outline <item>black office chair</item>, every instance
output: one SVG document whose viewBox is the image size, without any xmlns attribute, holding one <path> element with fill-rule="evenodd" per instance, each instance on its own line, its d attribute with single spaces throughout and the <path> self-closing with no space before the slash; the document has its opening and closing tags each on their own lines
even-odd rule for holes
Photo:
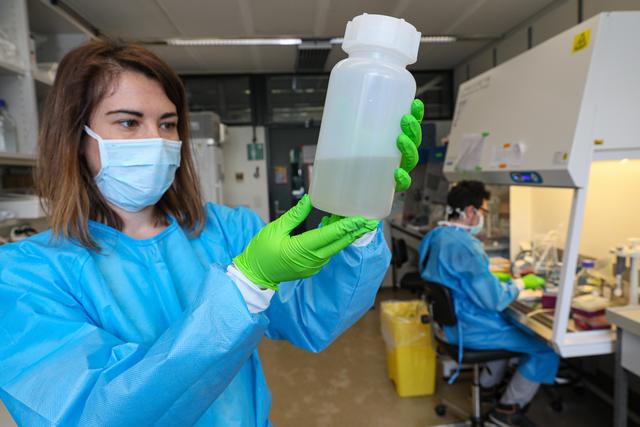
<svg viewBox="0 0 640 427">
<path fill-rule="evenodd" d="M 393 257 L 392 261 L 394 265 L 394 268 L 392 272 L 393 284 L 395 289 L 396 277 L 396 269 L 400 268 L 409 260 L 405 240 L 403 239 L 393 239 L 392 243 L 393 245 Z M 424 291 L 425 283 L 420 274 L 417 270 L 416 272 L 410 272 L 403 275 L 399 283 L 399 288 L 407 290 L 415 294 L 422 294 Z"/>
<path fill-rule="evenodd" d="M 425 296 L 430 309 L 430 316 L 423 316 L 422 323 L 432 323 L 433 336 L 438 346 L 438 353 L 448 355 L 458 361 L 458 346 L 445 342 L 443 331 L 444 326 L 452 327 L 457 325 L 457 317 L 455 313 L 454 302 L 451 295 L 451 291 L 445 286 L 437 283 L 426 281 L 425 286 Z M 472 400 L 472 412 L 469 420 L 461 423 L 453 424 L 447 424 L 447 426 L 470 425 L 474 427 L 485 425 L 481 410 L 480 382 L 480 366 L 491 361 L 520 357 L 519 353 L 503 350 L 476 350 L 464 348 L 462 363 L 473 365 Z M 446 407 L 443 403 L 436 407 L 436 413 L 441 416 L 446 413 Z"/>
</svg>

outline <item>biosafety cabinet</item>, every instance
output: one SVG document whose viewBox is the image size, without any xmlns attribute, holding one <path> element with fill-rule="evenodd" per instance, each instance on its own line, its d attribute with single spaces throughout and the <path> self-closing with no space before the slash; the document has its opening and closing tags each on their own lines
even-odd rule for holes
<svg viewBox="0 0 640 427">
<path fill-rule="evenodd" d="M 444 169 L 448 180 L 476 179 L 486 183 L 509 185 L 515 194 L 511 201 L 511 246 L 517 246 L 518 240 L 528 238 L 544 220 L 558 208 L 566 209 L 566 218 L 547 220 L 545 226 L 557 225 L 561 231 L 560 247 L 563 259 L 556 310 L 550 325 L 534 320 L 535 316 L 525 315 L 518 317 L 521 322 L 549 341 L 560 354 L 565 357 L 608 353 L 612 351 L 614 335 L 610 330 L 579 331 L 571 328 L 570 314 L 575 271 L 579 255 L 596 253 L 605 260 L 612 242 L 640 234 L 640 222 L 630 218 L 630 212 L 640 207 L 640 64 L 640 12 L 612 12 L 598 15 L 566 31 L 530 50 L 462 84 L 459 89 Z"/>
</svg>

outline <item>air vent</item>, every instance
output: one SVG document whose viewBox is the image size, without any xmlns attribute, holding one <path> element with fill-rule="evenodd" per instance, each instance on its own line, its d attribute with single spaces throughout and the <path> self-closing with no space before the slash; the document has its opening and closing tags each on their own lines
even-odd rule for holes
<svg viewBox="0 0 640 427">
<path fill-rule="evenodd" d="M 325 64 L 328 56 L 331 50 L 331 44 L 327 40 L 323 41 L 303 41 L 303 43 L 298 46 L 298 53 L 296 63 L 296 71 L 314 71 L 312 72 L 324 71 Z"/>
</svg>

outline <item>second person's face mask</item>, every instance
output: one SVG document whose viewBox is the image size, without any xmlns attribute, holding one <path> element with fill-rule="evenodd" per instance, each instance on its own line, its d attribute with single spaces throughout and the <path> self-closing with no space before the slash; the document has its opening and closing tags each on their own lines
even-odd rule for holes
<svg viewBox="0 0 640 427">
<path fill-rule="evenodd" d="M 162 196 L 172 184 L 176 171 L 180 164 L 181 141 L 174 141 L 161 138 L 129 139 L 103 139 L 86 125 L 84 131 L 98 142 L 101 161 L 101 168 L 95 179 L 96 185 L 108 202 L 130 212 L 137 212 L 158 202 Z"/>
<path fill-rule="evenodd" d="M 484 215 L 478 213 L 479 217 L 479 222 L 475 226 L 471 226 L 469 230 L 471 234 L 475 236 L 479 234 L 483 229 L 484 225 Z"/>
</svg>

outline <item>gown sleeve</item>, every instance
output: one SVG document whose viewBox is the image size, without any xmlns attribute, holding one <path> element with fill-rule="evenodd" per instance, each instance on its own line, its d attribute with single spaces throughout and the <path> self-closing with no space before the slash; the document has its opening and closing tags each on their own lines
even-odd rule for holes
<svg viewBox="0 0 640 427">
<path fill-rule="evenodd" d="M 478 306 L 487 310 L 496 311 L 502 311 L 512 302 L 516 299 L 519 292 L 516 286 L 510 283 L 503 283 L 490 272 L 488 259 L 485 253 L 480 251 L 477 247 L 453 241 L 448 244 L 442 244 L 438 251 L 440 263 L 453 281 L 457 282 L 458 291 L 462 292 Z"/>
<path fill-rule="evenodd" d="M 72 425 L 94 426 L 157 425 L 194 424 L 232 380 L 256 348 L 267 327 L 268 319 L 263 315 L 250 315 L 240 293 L 221 268 L 212 267 L 194 299 L 177 320 L 153 342 L 146 344 L 128 342 L 104 329 L 92 319 L 46 256 L 30 254 L 28 241 L 0 249 L 0 397 L 18 424 L 31 426 Z M 78 281 L 82 280 L 82 261 L 76 261 L 71 268 Z"/>
<path fill-rule="evenodd" d="M 381 223 L 372 242 L 363 247 L 349 246 L 336 255 L 315 276 L 295 282 L 282 283 L 279 291 L 274 296 L 266 313 L 270 320 L 266 335 L 273 339 L 285 339 L 303 349 L 314 352 L 322 351 L 369 310 L 374 305 L 377 292 L 390 263 L 390 252 L 383 236 Z"/>
</svg>

